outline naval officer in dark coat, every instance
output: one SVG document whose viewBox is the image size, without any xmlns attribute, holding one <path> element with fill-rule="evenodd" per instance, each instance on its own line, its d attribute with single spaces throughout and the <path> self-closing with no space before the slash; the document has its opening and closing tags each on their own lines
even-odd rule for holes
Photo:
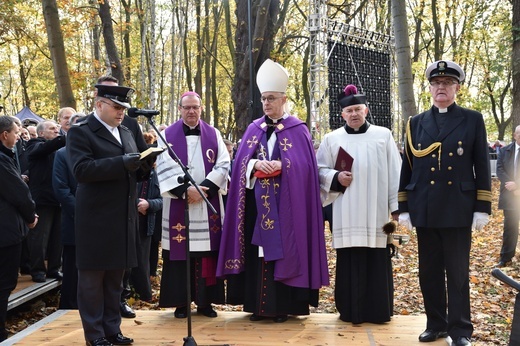
<svg viewBox="0 0 520 346">
<path fill-rule="evenodd" d="M 482 115 L 475 111 L 458 106 L 455 102 L 455 97 L 465 76 L 461 67 L 453 62 L 444 60 L 432 63 L 426 70 L 426 76 L 430 83 L 430 91 L 433 101 L 433 107 L 422 113 L 412 117 L 407 124 L 405 154 L 402 164 L 398 198 L 399 202 L 400 222 L 409 228 L 416 227 L 418 240 L 419 264 L 419 277 L 427 318 L 426 330 L 418 337 L 420 342 L 434 341 L 438 338 L 451 336 L 453 346 L 471 345 L 470 340 L 473 330 L 470 311 L 469 282 L 469 259 L 472 229 L 480 230 L 488 222 L 491 211 L 491 175 L 486 131 Z"/>
<path fill-rule="evenodd" d="M 137 226 L 136 183 L 140 176 L 146 176 L 138 154 L 138 149 L 132 133 L 122 124 L 125 109 L 130 107 L 128 102 L 134 90 L 130 88 L 119 86 L 96 85 L 98 93 L 95 99 L 95 111 L 86 121 L 69 129 L 67 151 L 70 158 L 72 169 L 78 183 L 76 195 L 76 241 L 78 276 L 78 305 L 87 345 L 121 345 L 133 343 L 132 339 L 124 336 L 120 329 L 121 320 L 119 303 L 122 288 L 121 283 L 124 269 L 137 266 L 136 243 Z"/>
</svg>

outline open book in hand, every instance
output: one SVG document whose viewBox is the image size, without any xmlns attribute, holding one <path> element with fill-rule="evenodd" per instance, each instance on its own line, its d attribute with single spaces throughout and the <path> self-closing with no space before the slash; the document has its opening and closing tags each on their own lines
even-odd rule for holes
<svg viewBox="0 0 520 346">
<path fill-rule="evenodd" d="M 154 159 L 160 154 L 164 151 L 166 150 L 166 148 L 158 147 L 150 147 L 144 151 L 140 153 L 140 160 L 147 159 Z"/>
<path fill-rule="evenodd" d="M 338 155 L 336 161 L 334 169 L 338 170 L 339 171 L 352 171 L 352 167 L 354 159 L 352 156 L 341 147 L 340 147 L 338 151 Z"/>
</svg>

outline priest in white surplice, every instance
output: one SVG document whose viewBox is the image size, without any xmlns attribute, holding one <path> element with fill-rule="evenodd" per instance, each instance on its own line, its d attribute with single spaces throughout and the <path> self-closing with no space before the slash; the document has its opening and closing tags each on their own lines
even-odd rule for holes
<svg viewBox="0 0 520 346">
<path fill-rule="evenodd" d="M 332 203 L 333 246 L 337 252 L 335 294 L 336 306 L 340 314 L 340 319 L 346 322 L 359 323 L 367 322 L 378 323 L 389 321 L 393 311 L 393 283 L 389 242 L 389 237 L 381 229 L 391 218 L 398 220 L 398 208 L 397 197 L 401 159 L 391 133 L 388 129 L 368 123 L 365 118 L 368 113 L 365 95 L 359 94 L 355 85 L 349 85 L 339 94 L 338 99 L 346 125 L 326 135 L 319 148 L 317 154 L 322 201 L 324 206 Z M 351 169 L 335 169 L 340 147 L 353 158 Z"/>
<path fill-rule="evenodd" d="M 162 229 L 163 268 L 162 272 L 159 307 L 176 307 L 174 315 L 178 318 L 187 318 L 186 243 L 186 228 L 189 226 L 191 268 L 191 296 L 197 307 L 197 312 L 208 317 L 216 317 L 217 313 L 212 308 L 211 303 L 221 304 L 225 302 L 223 280 L 216 278 L 215 273 L 224 213 L 222 194 L 226 193 L 230 157 L 220 132 L 200 119 L 202 105 L 200 96 L 194 92 L 186 92 L 180 97 L 179 108 L 182 118 L 167 128 L 162 132 L 166 140 L 189 171 L 195 181 L 216 210 L 216 215 L 210 210 L 194 186 L 186 187 L 177 180 L 185 176 L 181 168 L 174 160 L 168 151 L 163 152 L 157 159 L 157 169 L 161 193 L 164 199 Z M 189 224 L 186 224 L 184 214 L 186 199 L 189 204 Z M 159 145 L 165 146 L 160 140 Z"/>
</svg>

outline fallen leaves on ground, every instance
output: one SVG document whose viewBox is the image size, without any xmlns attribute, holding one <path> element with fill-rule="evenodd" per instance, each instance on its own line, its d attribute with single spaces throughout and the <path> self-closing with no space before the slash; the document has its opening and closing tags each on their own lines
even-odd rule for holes
<svg viewBox="0 0 520 346">
<path fill-rule="evenodd" d="M 472 318 L 475 330 L 473 336 L 474 345 L 504 345 L 508 343 L 510 330 L 512 326 L 515 300 L 517 292 L 491 276 L 491 271 L 498 260 L 502 241 L 503 219 L 502 211 L 497 210 L 499 185 L 498 180 L 493 179 L 493 213 L 487 226 L 481 231 L 474 232 L 472 244 L 470 268 L 470 279 Z M 417 241 L 415 232 L 399 227 L 397 233 L 409 235 L 409 241 L 399 247 L 398 256 L 393 259 L 395 296 L 394 303 L 394 315 L 416 315 L 424 313 L 423 303 L 418 280 L 418 268 Z M 9 313 L 7 325 L 11 334 L 18 332 L 37 322 L 48 315 L 56 311 L 59 297 L 58 293 L 50 292 L 28 307 L 17 308 Z M 320 305 L 310 311 L 316 313 L 336 313 L 334 297 L 335 251 L 330 248 L 330 235 L 327 239 L 328 246 L 329 272 L 331 276 L 331 285 L 320 290 Z M 152 278 L 153 298 L 151 302 L 145 302 L 132 297 L 128 302 L 136 310 L 160 310 L 158 303 L 160 276 Z M 519 262 L 514 259 L 511 268 L 502 268 L 504 272 L 516 280 L 520 280 L 518 270 L 520 266 Z M 241 311 L 241 306 L 218 305 L 215 309 L 223 311 Z"/>
</svg>

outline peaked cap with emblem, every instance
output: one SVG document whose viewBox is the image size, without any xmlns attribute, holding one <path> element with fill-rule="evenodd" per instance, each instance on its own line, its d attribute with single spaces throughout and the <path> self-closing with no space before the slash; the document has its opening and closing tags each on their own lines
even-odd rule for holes
<svg viewBox="0 0 520 346">
<path fill-rule="evenodd" d="M 130 97 L 134 94 L 135 90 L 131 88 L 122 86 L 116 86 L 100 84 L 96 84 L 95 86 L 97 89 L 97 96 L 107 98 L 116 103 L 127 108 L 131 107 L 129 103 L 130 101 Z"/>
<path fill-rule="evenodd" d="M 427 68 L 425 73 L 426 77 L 429 81 L 435 77 L 443 77 L 443 76 L 455 78 L 459 83 L 463 82 L 465 78 L 465 74 L 461 67 L 457 64 L 451 61 L 447 60 L 441 60 L 432 63 Z"/>
<path fill-rule="evenodd" d="M 366 95 L 358 93 L 357 87 L 355 85 L 349 84 L 338 94 L 338 101 L 342 109 L 343 108 L 358 104 L 366 104 Z"/>
<path fill-rule="evenodd" d="M 281 65 L 277 63 L 270 59 L 267 59 L 260 67 L 257 73 L 256 81 L 259 89 L 260 93 L 269 92 L 278 92 L 285 93 L 288 85 L 289 79 L 289 75 L 287 70 Z"/>
</svg>

